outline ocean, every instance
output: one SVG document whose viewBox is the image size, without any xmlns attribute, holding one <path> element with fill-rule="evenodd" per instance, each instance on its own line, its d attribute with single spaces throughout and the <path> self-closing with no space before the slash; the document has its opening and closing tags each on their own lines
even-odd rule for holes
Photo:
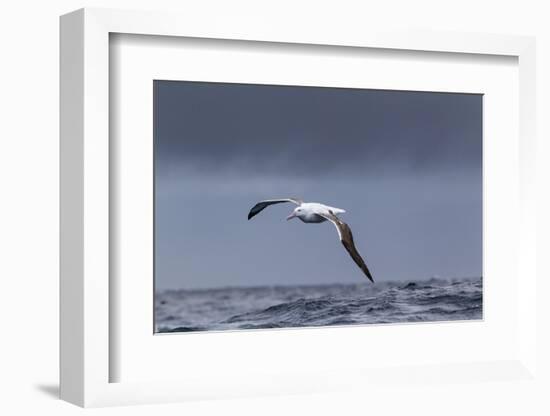
<svg viewBox="0 0 550 416">
<path fill-rule="evenodd" d="M 156 331 L 161 333 L 172 332 L 212 331 L 251 329 L 331 326 L 466 320 L 482 320 L 482 278 L 444 279 L 433 278 L 428 280 L 369 283 L 304 286 L 228 287 L 214 289 L 168 290 L 157 292 L 155 298 L 155 319 Z"/>
</svg>

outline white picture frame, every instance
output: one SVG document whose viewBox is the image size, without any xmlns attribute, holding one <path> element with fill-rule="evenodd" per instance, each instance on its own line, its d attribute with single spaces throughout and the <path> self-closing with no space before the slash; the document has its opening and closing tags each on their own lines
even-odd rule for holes
<svg viewBox="0 0 550 416">
<path fill-rule="evenodd" d="M 382 379 L 391 382 L 388 374 L 403 381 L 407 373 L 385 367 L 367 371 L 331 368 L 331 376 L 320 380 L 319 374 L 312 371 L 298 375 L 284 369 L 263 379 L 244 381 L 232 374 L 221 374 L 218 381 L 196 375 L 176 381 L 113 382 L 110 369 L 118 358 L 110 346 L 113 335 L 110 324 L 111 314 L 116 307 L 109 278 L 114 262 L 109 250 L 112 223 L 110 202 L 113 198 L 109 175 L 114 169 L 110 156 L 109 103 L 110 89 L 109 66 L 109 38 L 112 33 L 311 45 L 330 45 L 334 47 L 374 48 L 460 54 L 502 55 L 518 58 L 519 71 L 519 197 L 517 269 L 523 273 L 517 292 L 518 347 L 508 359 L 467 363 L 418 364 L 416 378 L 431 379 L 436 372 L 444 378 L 480 381 L 473 374 L 484 371 L 484 377 L 524 380 L 536 376 L 536 310 L 535 295 L 537 272 L 536 268 L 535 165 L 535 43 L 533 38 L 502 35 L 415 32 L 335 31 L 313 26 L 305 33 L 301 27 L 283 27 L 244 17 L 238 23 L 212 19 L 208 24 L 185 15 L 100 9 L 83 9 L 61 17 L 61 353 L 61 398 L 84 407 L 189 400 L 199 398 L 235 397 L 269 394 L 321 392 L 371 384 Z"/>
</svg>

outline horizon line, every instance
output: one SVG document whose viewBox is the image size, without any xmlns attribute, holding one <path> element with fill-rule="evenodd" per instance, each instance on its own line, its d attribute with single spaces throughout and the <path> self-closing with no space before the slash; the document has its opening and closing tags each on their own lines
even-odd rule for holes
<svg viewBox="0 0 550 416">
<path fill-rule="evenodd" d="M 372 283 L 367 281 L 347 282 L 320 283 L 316 284 L 307 283 L 287 284 L 275 284 L 253 285 L 237 285 L 215 286 L 208 287 L 178 288 L 167 288 L 159 290 L 155 289 L 155 294 L 164 292 L 191 291 L 225 290 L 232 289 L 249 289 L 272 288 L 285 288 L 308 287 L 336 286 L 367 285 L 372 285 L 392 283 L 408 283 L 432 281 L 472 280 L 479 279 L 483 279 L 482 275 L 478 276 L 447 277 L 433 276 L 428 278 L 414 279 L 393 279 L 380 281 Z"/>
</svg>

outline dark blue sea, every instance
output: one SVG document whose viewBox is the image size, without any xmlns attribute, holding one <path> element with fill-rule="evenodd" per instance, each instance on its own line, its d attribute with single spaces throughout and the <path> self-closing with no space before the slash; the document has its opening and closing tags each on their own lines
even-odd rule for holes
<svg viewBox="0 0 550 416">
<path fill-rule="evenodd" d="M 344 284 L 308 286 L 231 287 L 214 289 L 172 290 L 157 292 L 155 300 L 155 320 L 157 332 L 179 332 L 274 328 L 330 326 L 466 320 L 482 320 L 482 278 L 454 279 L 433 279 L 420 281 Z"/>
</svg>

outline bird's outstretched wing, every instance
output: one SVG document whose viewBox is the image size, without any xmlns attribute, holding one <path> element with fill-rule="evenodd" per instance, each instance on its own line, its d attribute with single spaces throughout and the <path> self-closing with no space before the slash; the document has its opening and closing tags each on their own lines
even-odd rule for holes
<svg viewBox="0 0 550 416">
<path fill-rule="evenodd" d="M 346 223 L 341 220 L 331 211 L 328 213 L 317 212 L 317 214 L 325 218 L 334 224 L 338 232 L 339 237 L 342 243 L 354 261 L 364 273 L 368 279 L 372 282 L 374 282 L 373 278 L 369 270 L 361 256 L 357 250 L 355 246 L 352 233 L 350 227 Z"/>
<path fill-rule="evenodd" d="M 282 199 L 278 199 L 266 200 L 258 202 L 250 211 L 248 215 L 248 220 L 249 220 L 260 212 L 267 207 L 274 204 L 284 203 L 291 202 L 297 205 L 301 205 L 303 202 L 302 200 L 295 198 L 286 198 Z"/>
</svg>

